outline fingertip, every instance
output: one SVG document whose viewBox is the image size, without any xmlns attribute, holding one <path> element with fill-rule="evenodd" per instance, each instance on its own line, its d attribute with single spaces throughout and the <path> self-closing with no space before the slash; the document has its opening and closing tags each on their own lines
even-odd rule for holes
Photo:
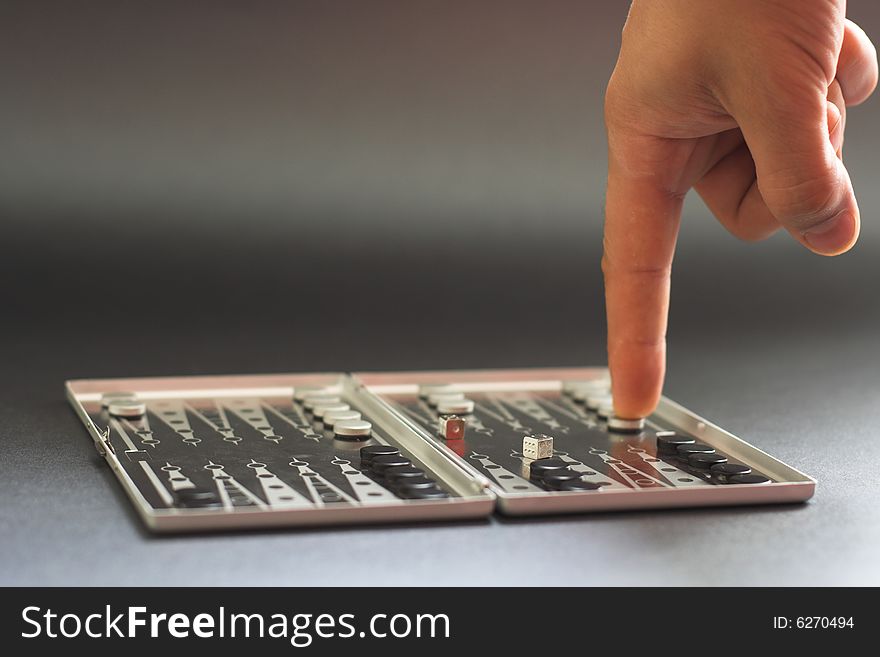
<svg viewBox="0 0 880 657">
<path fill-rule="evenodd" d="M 635 419 L 644 418 L 650 416 L 656 408 L 659 401 L 659 395 L 649 401 L 633 399 L 618 400 L 618 395 L 614 395 L 614 410 L 617 417 L 624 419 Z"/>
<path fill-rule="evenodd" d="M 628 349 L 611 360 L 612 395 L 615 414 L 620 418 L 631 419 L 647 417 L 655 410 L 660 399 L 665 368 L 665 349 L 659 345 L 629 345 Z"/>
</svg>

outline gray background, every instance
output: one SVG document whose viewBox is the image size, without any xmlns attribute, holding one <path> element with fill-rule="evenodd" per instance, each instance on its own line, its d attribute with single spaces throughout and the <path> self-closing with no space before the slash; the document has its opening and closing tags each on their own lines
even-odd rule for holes
<svg viewBox="0 0 880 657">
<path fill-rule="evenodd" d="M 850 113 L 846 157 L 863 208 L 862 240 L 853 252 L 835 260 L 810 255 L 782 235 L 756 246 L 738 243 L 714 222 L 696 198 L 688 202 L 674 275 L 668 395 L 820 480 L 814 501 L 802 506 L 612 514 L 529 520 L 157 538 L 147 535 L 61 395 L 66 378 L 204 373 L 573 365 L 604 363 L 604 321 L 599 266 L 605 153 L 601 100 L 626 12 L 626 2 L 396 2 L 0 2 L 0 252 L 3 386 L 0 407 L 0 584 L 880 584 L 880 446 L 876 440 L 880 317 L 876 295 L 880 242 L 877 99 Z M 880 9 L 868 0 L 853 0 L 849 15 L 880 36 Z"/>
</svg>

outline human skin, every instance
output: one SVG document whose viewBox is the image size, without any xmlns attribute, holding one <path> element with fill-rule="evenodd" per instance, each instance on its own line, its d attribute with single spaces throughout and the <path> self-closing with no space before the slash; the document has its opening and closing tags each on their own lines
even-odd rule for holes
<svg viewBox="0 0 880 657">
<path fill-rule="evenodd" d="M 657 406 L 664 376 L 671 268 L 684 197 L 693 187 L 716 217 L 733 235 L 748 241 L 764 239 L 782 227 L 806 248 L 820 255 L 835 256 L 850 249 L 859 236 L 859 210 L 842 154 L 847 107 L 861 103 L 874 91 L 878 75 L 877 54 L 867 35 L 845 16 L 846 0 L 634 0 L 623 32 L 620 54 L 606 92 L 605 109 L 609 156 L 603 260 L 608 328 L 608 353 L 616 415 L 627 418 L 645 417 Z"/>
</svg>

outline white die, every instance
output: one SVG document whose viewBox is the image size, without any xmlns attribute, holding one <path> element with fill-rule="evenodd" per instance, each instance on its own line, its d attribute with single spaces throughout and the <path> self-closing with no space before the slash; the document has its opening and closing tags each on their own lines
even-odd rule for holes
<svg viewBox="0 0 880 657">
<path fill-rule="evenodd" d="M 542 434 L 537 434 L 524 437 L 522 450 L 524 458 L 533 459 L 542 459 L 551 457 L 553 453 L 553 437 Z"/>
</svg>

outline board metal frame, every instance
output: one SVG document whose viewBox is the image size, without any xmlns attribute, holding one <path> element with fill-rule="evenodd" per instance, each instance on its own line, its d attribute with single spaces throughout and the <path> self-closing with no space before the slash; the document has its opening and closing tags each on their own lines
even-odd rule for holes
<svg viewBox="0 0 880 657">
<path fill-rule="evenodd" d="M 769 476 L 774 481 L 764 484 L 728 484 L 703 487 L 627 489 L 580 492 L 545 491 L 510 494 L 498 487 L 468 462 L 432 436 L 428 436 L 424 429 L 404 414 L 400 414 L 411 429 L 433 444 L 449 458 L 455 460 L 475 478 L 481 480 L 497 497 L 498 510 L 509 515 L 525 515 L 682 507 L 723 506 L 805 502 L 815 493 L 816 481 L 810 477 L 663 396 L 653 416 L 689 434 Z M 419 385 L 449 383 L 461 392 L 542 391 L 559 391 L 564 382 L 607 379 L 607 368 L 557 368 L 540 369 L 396 372 L 363 372 L 352 374 L 355 379 L 391 409 L 395 409 L 393 395 L 418 394 Z"/>
<path fill-rule="evenodd" d="M 317 374 L 290 374 L 87 380 L 70 380 L 65 385 L 68 400 L 86 427 L 100 455 L 107 461 L 144 523 L 153 531 L 168 532 L 371 523 L 392 523 L 423 520 L 442 520 L 486 518 L 494 511 L 495 495 L 465 470 L 411 431 L 394 412 L 343 373 L 321 373 Z M 240 508 L 231 511 L 220 509 L 156 509 L 149 504 L 127 473 L 109 439 L 109 429 L 97 426 L 88 412 L 100 407 L 102 394 L 113 392 L 134 392 L 144 401 L 178 399 L 292 396 L 294 388 L 302 386 L 331 386 L 366 412 L 401 447 L 411 452 L 439 477 L 456 495 L 444 500 L 398 500 L 393 503 L 364 506 L 328 506 L 311 509 L 267 510 Z"/>
</svg>

